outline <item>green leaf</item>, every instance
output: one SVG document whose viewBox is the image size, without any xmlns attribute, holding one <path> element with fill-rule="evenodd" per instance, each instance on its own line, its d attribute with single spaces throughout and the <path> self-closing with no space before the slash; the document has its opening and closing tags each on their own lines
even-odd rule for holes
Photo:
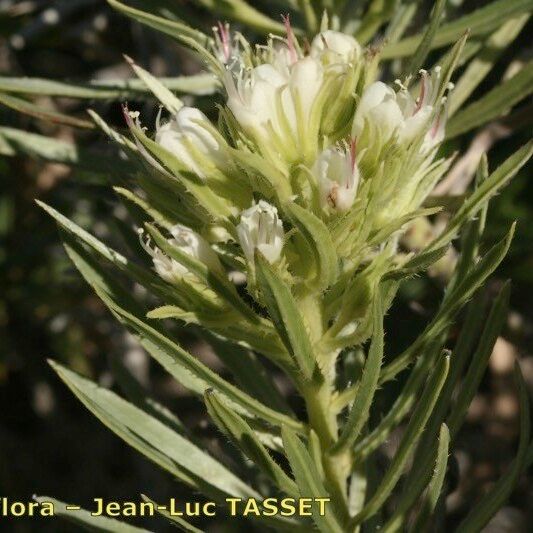
<svg viewBox="0 0 533 533">
<path fill-rule="evenodd" d="M 437 454 L 436 436 L 439 426 L 445 418 L 449 408 L 449 404 L 457 382 L 470 355 L 475 342 L 478 338 L 482 323 L 485 319 L 482 295 L 478 295 L 469 303 L 465 320 L 451 357 L 451 363 L 449 373 L 431 417 L 428 422 L 423 436 L 418 445 L 416 453 L 417 459 L 408 475 L 404 485 L 406 489 L 402 494 L 396 505 L 394 512 L 383 528 L 384 532 L 391 533 L 400 530 L 402 525 L 406 522 L 409 510 L 417 501 L 430 479 L 433 466 L 436 460 Z"/>
<path fill-rule="evenodd" d="M 455 435 L 462 424 L 466 415 L 467 410 L 474 396 L 477 391 L 497 339 L 501 332 L 507 318 L 510 294 L 510 283 L 507 282 L 501 290 L 493 305 L 480 338 L 480 343 L 474 354 L 460 391 L 458 395 L 447 422 L 449 428 L 452 435 Z"/>
<path fill-rule="evenodd" d="M 441 247 L 427 252 L 417 253 L 402 266 L 387 273 L 382 279 L 386 280 L 390 279 L 395 280 L 400 280 L 414 276 L 419 273 L 426 270 L 443 257 L 449 249 L 449 245 L 445 245 Z"/>
<path fill-rule="evenodd" d="M 441 47 L 456 41 L 468 30 L 472 36 L 487 34 L 499 27 L 506 21 L 533 9 L 533 0 L 497 0 L 456 20 L 443 25 L 437 32 L 431 45 L 431 49 Z M 414 53 L 423 38 L 423 34 L 417 34 L 385 47 L 382 52 L 382 59 L 388 59 L 408 56 Z"/>
<path fill-rule="evenodd" d="M 101 100 L 124 100 L 129 98 L 142 99 L 146 98 L 149 90 L 143 81 L 138 79 L 116 80 L 93 80 L 81 83 L 57 81 L 42 78 L 16 77 L 0 77 L 0 91 L 6 93 L 14 93 L 39 96 L 43 95 L 81 99 Z M 170 91 L 196 95 L 206 95 L 213 94 L 217 88 L 217 81 L 213 75 L 203 73 L 189 76 L 169 77 L 158 78 L 159 82 Z"/>
<path fill-rule="evenodd" d="M 469 274 L 454 287 L 453 291 L 444 299 L 438 312 L 422 333 L 411 346 L 383 369 L 380 379 L 381 383 L 391 380 L 401 371 L 407 367 L 426 344 L 446 330 L 456 317 L 458 312 L 497 267 L 505 256 L 509 248 L 514 232 L 514 224 L 505 238 L 491 248 L 479 262 L 474 266 Z"/>
<path fill-rule="evenodd" d="M 202 395 L 207 388 L 213 388 L 226 398 L 229 403 L 244 414 L 261 418 L 274 425 L 285 423 L 297 431 L 304 432 L 304 426 L 301 422 L 267 407 L 229 383 L 203 364 L 196 358 L 182 349 L 162 332 L 156 329 L 143 318 L 143 310 L 112 278 L 101 269 L 87 251 L 78 244 L 66 241 L 65 247 L 69 256 L 88 283 L 92 286 L 103 301 L 122 322 L 136 333 L 142 346 L 180 383 L 190 390 Z"/>
<path fill-rule="evenodd" d="M 282 469 L 272 458 L 266 449 L 247 422 L 231 409 L 228 408 L 217 396 L 212 390 L 207 390 L 204 396 L 205 402 L 210 416 L 220 430 L 230 438 L 241 452 L 245 454 L 269 479 L 275 483 L 278 488 L 288 495 L 295 498 L 299 498 L 299 492 L 297 487 L 293 480 L 288 477 Z"/>
<path fill-rule="evenodd" d="M 48 109 L 23 99 L 5 94 L 0 93 L 0 103 L 20 113 L 45 121 L 78 128 L 91 129 L 95 127 L 91 121 L 80 119 Z"/>
<path fill-rule="evenodd" d="M 205 46 L 210 44 L 214 41 L 201 31 L 195 29 L 180 21 L 163 18 L 156 15 L 133 8 L 117 0 L 107 0 L 112 7 L 130 17 L 157 30 L 167 34 L 187 44 L 192 40 L 197 41 L 200 45 Z"/>
<path fill-rule="evenodd" d="M 255 261 L 258 283 L 265 303 L 275 327 L 283 343 L 299 368 L 307 379 L 311 379 L 316 367 L 316 362 L 308 333 L 298 306 L 289 288 L 284 282 L 274 271 L 270 265 L 262 256 L 258 254 Z"/>
<path fill-rule="evenodd" d="M 214 350 L 217 356 L 234 376 L 236 382 L 243 391 L 247 392 L 252 396 L 264 404 L 276 410 L 286 414 L 291 415 L 292 411 L 285 399 L 278 389 L 271 375 L 259 359 L 253 352 L 238 345 L 227 341 L 219 337 L 204 331 L 202 333 Z"/>
<path fill-rule="evenodd" d="M 520 370 L 519 364 L 515 362 L 515 378 L 518 384 L 520 403 L 520 437 L 518 449 L 516 456 L 511 466 L 504 476 L 499 480 L 489 492 L 482 497 L 457 528 L 463 533 L 476 533 L 482 530 L 495 513 L 499 510 L 509 497 L 527 460 L 529 439 L 530 437 L 530 408 L 527 388 Z"/>
<path fill-rule="evenodd" d="M 518 36 L 530 17 L 530 14 L 525 14 L 510 20 L 503 24 L 500 29 L 488 37 L 482 48 L 468 65 L 459 79 L 456 83 L 452 93 L 450 94 L 448 111 L 450 118 L 459 109 L 485 77 L 490 73 L 496 62 L 504 52 L 509 44 Z"/>
<path fill-rule="evenodd" d="M 135 73 L 143 82 L 154 95 L 165 107 L 169 112 L 174 114 L 178 112 L 181 107 L 183 107 L 183 103 L 166 87 L 158 79 L 135 63 L 130 57 L 125 56 L 126 61 L 130 64 Z"/>
<path fill-rule="evenodd" d="M 287 213 L 291 222 L 300 232 L 314 254 L 317 274 L 317 283 L 319 290 L 323 290 L 335 283 L 338 275 L 338 260 L 336 251 L 330 233 L 324 223 L 312 213 L 293 202 L 284 205 L 284 209 Z"/>
<path fill-rule="evenodd" d="M 412 532 L 426 531 L 427 523 L 435 511 L 441 492 L 445 477 L 448 459 L 448 453 L 450 441 L 450 435 L 446 424 L 442 424 L 440 430 L 437 457 L 432 477 L 427 492 L 416 520 L 411 529 Z"/>
<path fill-rule="evenodd" d="M 529 62 L 516 74 L 511 78 L 498 85 L 478 100 L 460 111 L 450 119 L 446 127 L 446 139 L 451 139 L 484 124 L 496 119 L 510 110 L 514 105 L 533 93 L 533 62 Z"/>
<path fill-rule="evenodd" d="M 273 33 L 282 35 L 286 33 L 284 25 L 276 21 L 265 15 L 244 0 L 197 0 L 197 3 L 202 5 L 211 11 L 244 24 L 246 28 L 265 34 Z M 298 29 L 294 27 L 295 33 L 299 33 Z"/>
<path fill-rule="evenodd" d="M 502 189 L 512 178 L 526 163 L 533 153 L 533 141 L 530 141 L 504 161 L 468 198 L 461 207 L 455 214 L 449 222 L 444 232 L 440 234 L 438 238 L 432 241 L 427 251 L 432 251 L 445 245 L 452 241 L 464 223 L 478 213 L 485 203 Z"/>
<path fill-rule="evenodd" d="M 139 528 L 117 520 L 103 516 L 93 516 L 89 511 L 82 509 L 78 506 L 68 504 L 47 496 L 34 496 L 35 500 L 40 503 L 48 502 L 52 503 L 54 510 L 54 514 L 80 527 L 85 530 L 99 532 L 104 531 L 108 533 L 149 533 L 148 530 Z"/>
<path fill-rule="evenodd" d="M 404 226 L 418 217 L 429 216 L 442 211 L 442 207 L 438 206 L 437 207 L 421 208 L 402 216 L 386 225 L 380 229 L 371 233 L 367 245 L 372 246 L 380 244 L 395 233 L 401 231 Z"/>
<path fill-rule="evenodd" d="M 69 142 L 13 128 L 0 126 L 0 154 L 7 156 L 23 155 L 60 163 L 77 167 L 94 175 L 107 184 L 109 175 L 125 175 L 133 171 L 134 167 L 129 161 L 123 160 L 117 167 L 117 157 L 108 156 L 88 150 Z"/>
<path fill-rule="evenodd" d="M 163 516 L 169 521 L 175 525 L 179 529 L 187 533 L 203 533 L 205 532 L 197 528 L 179 516 L 175 516 L 168 511 L 164 509 L 158 504 L 153 500 L 141 493 L 141 498 L 146 502 L 152 504 L 157 512 Z"/>
<path fill-rule="evenodd" d="M 131 18 L 154 29 L 170 36 L 194 50 L 205 60 L 214 71 L 222 75 L 223 72 L 219 63 L 209 50 L 215 41 L 212 38 L 180 21 L 167 19 L 144 11 L 133 8 L 117 0 L 106 0 L 113 8 Z"/>
<path fill-rule="evenodd" d="M 84 378 L 55 362 L 51 361 L 50 364 L 59 376 L 84 405 L 104 424 L 131 446 L 185 483 L 205 494 L 218 500 L 228 497 L 258 498 L 259 494 L 247 485 L 214 459 L 162 423 L 121 398 L 112 392 L 99 386 L 93 382 Z"/>
<path fill-rule="evenodd" d="M 372 341 L 363 372 L 349 415 L 338 441 L 332 449 L 330 453 L 334 456 L 341 453 L 352 446 L 368 419 L 371 407 L 377 387 L 381 368 L 384 348 L 384 342 L 382 297 L 379 288 L 376 292 L 372 308 L 373 326 Z"/>
<path fill-rule="evenodd" d="M 355 461 L 361 461 L 365 459 L 376 450 L 387 440 L 392 432 L 401 422 L 416 402 L 420 390 L 434 361 L 445 354 L 442 353 L 442 348 L 443 342 L 439 339 L 425 349 L 423 349 L 403 388 L 396 398 L 392 406 L 376 427 L 356 443 L 353 450 Z M 358 405 L 354 402 L 354 406 Z"/>
<path fill-rule="evenodd" d="M 365 44 L 373 38 L 381 26 L 393 16 L 396 6 L 396 2 L 389 0 L 372 0 L 369 4 L 364 16 L 361 21 L 355 36 L 358 42 L 362 44 Z"/>
<path fill-rule="evenodd" d="M 119 359 L 117 356 L 111 356 L 110 361 L 110 366 L 113 376 L 123 393 L 130 402 L 143 411 L 158 419 L 162 422 L 181 435 L 187 435 L 187 430 L 180 420 L 168 409 L 150 397 L 144 388 Z"/>
<path fill-rule="evenodd" d="M 441 21 L 444 7 L 446 3 L 446 0 L 437 0 L 433 6 L 430 16 L 430 20 L 427 28 L 413 56 L 412 57 L 406 70 L 406 76 L 411 75 L 415 76 L 423 66 L 426 58 L 431 49 L 431 46 L 436 34 Z"/>
<path fill-rule="evenodd" d="M 354 528 L 378 512 L 389 496 L 396 485 L 402 474 L 409 457 L 413 454 L 416 444 L 419 439 L 430 416 L 446 378 L 449 367 L 449 356 L 440 358 L 429 379 L 406 429 L 398 449 L 389 467 L 377 489 L 360 513 L 355 516 L 350 523 L 350 527 Z"/>
<path fill-rule="evenodd" d="M 179 303 L 162 281 L 152 272 L 133 263 L 124 256 L 100 241 L 95 237 L 54 209 L 41 201 L 36 200 L 36 203 L 55 219 L 59 226 L 69 234 L 75 236 L 78 241 L 84 243 L 97 253 L 101 257 L 108 261 L 133 280 L 148 288 L 155 294 L 165 299 Z"/>
<path fill-rule="evenodd" d="M 282 426 L 282 435 L 284 447 L 287 456 L 294 476 L 300 491 L 301 497 L 328 498 L 328 494 L 314 463 L 306 448 L 297 435 L 285 426 Z M 326 505 L 324 516 L 321 516 L 316 505 L 313 505 L 313 520 L 321 532 L 326 533 L 342 533 L 344 530 L 330 510 L 330 506 Z"/>
</svg>

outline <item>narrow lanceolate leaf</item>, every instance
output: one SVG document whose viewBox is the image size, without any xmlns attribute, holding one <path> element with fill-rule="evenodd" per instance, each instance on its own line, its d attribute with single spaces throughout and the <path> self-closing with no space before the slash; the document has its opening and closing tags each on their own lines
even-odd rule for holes
<svg viewBox="0 0 533 533">
<path fill-rule="evenodd" d="M 168 88 L 163 85 L 161 81 L 135 63 L 132 59 L 127 56 L 124 56 L 136 74 L 143 82 L 147 87 L 165 107 L 170 113 L 177 113 L 183 104 Z"/>
<path fill-rule="evenodd" d="M 446 128 L 446 138 L 450 139 L 496 119 L 507 112 L 516 104 L 533 93 L 533 62 L 528 62 L 516 75 L 497 86 L 475 102 L 460 111 L 454 116 L 449 121 Z"/>
<path fill-rule="evenodd" d="M 0 127 L 0 154 L 7 156 L 25 155 L 31 157 L 78 167 L 95 175 L 102 175 L 102 181 L 107 180 L 110 174 L 117 175 L 126 175 L 135 168 L 130 162 L 122 159 L 117 166 L 117 157 L 108 156 L 104 154 L 94 152 L 69 142 L 9 127 Z"/>
<path fill-rule="evenodd" d="M 418 358 L 402 390 L 387 413 L 375 428 L 357 442 L 353 449 L 356 460 L 360 461 L 373 453 L 382 444 L 386 441 L 394 429 L 399 425 L 415 404 L 422 387 L 433 362 L 440 356 L 444 356 L 442 350 L 443 340 L 437 339 L 433 344 L 424 349 Z"/>
<path fill-rule="evenodd" d="M 207 333 L 206 339 L 213 348 L 217 356 L 232 374 L 236 382 L 240 388 L 266 405 L 276 410 L 286 414 L 293 413 L 286 400 L 277 387 L 271 375 L 256 354 L 249 350 L 211 334 Z"/>
<path fill-rule="evenodd" d="M 160 17 L 156 15 L 133 8 L 117 0 L 107 0 L 110 5 L 115 9 L 157 30 L 170 35 L 180 40 L 184 39 L 187 45 L 190 40 L 196 40 L 201 46 L 206 46 L 213 40 L 201 31 L 195 29 L 180 21 Z"/>
<path fill-rule="evenodd" d="M 459 210 L 457 211 L 448 224 L 445 231 L 436 239 L 430 245 L 427 251 L 434 250 L 449 243 L 453 240 L 464 223 L 478 213 L 485 203 L 502 189 L 512 178 L 527 162 L 533 153 L 533 141 L 530 141 L 507 159 L 471 194 Z"/>
<path fill-rule="evenodd" d="M 528 20 L 531 15 L 525 14 L 508 21 L 497 31 L 488 37 L 481 50 L 468 65 L 464 72 L 456 83 L 452 93 L 449 98 L 449 104 L 448 111 L 450 118 L 458 110 L 492 69 L 494 65 L 510 43 L 516 38 Z"/>
<path fill-rule="evenodd" d="M 77 118 L 48 109 L 23 99 L 6 94 L 0 93 L 0 104 L 4 105 L 20 113 L 45 121 L 68 126 L 87 129 L 91 129 L 95 127 L 91 121 Z"/>
<path fill-rule="evenodd" d="M 223 74 L 219 63 L 209 50 L 214 41 L 212 38 L 180 21 L 167 19 L 129 6 L 117 0 L 106 0 L 113 8 L 135 20 L 165 34 L 169 35 L 197 52 L 209 65 L 214 71 Z"/>
<path fill-rule="evenodd" d="M 295 498 L 299 498 L 299 492 L 297 487 L 293 480 L 288 477 L 282 469 L 272 458 L 267 450 L 247 422 L 231 409 L 228 408 L 217 396 L 212 390 L 207 390 L 204 396 L 205 402 L 210 416 L 220 430 L 230 438 L 241 452 L 246 456 L 267 476 L 275 483 L 278 488 L 288 495 Z"/>
<path fill-rule="evenodd" d="M 113 375 L 126 399 L 143 411 L 158 419 L 175 431 L 180 434 L 185 435 L 187 430 L 180 420 L 168 409 L 149 396 L 146 389 L 142 386 L 117 356 L 112 356 L 110 360 L 110 367 Z"/>
<path fill-rule="evenodd" d="M 331 452 L 333 455 L 340 453 L 353 445 L 369 417 L 370 409 L 377 387 L 383 356 L 384 347 L 383 314 L 382 302 L 379 288 L 376 292 L 372 309 L 373 325 L 373 334 L 372 341 L 363 372 L 360 383 L 358 387 L 348 419 L 338 440 Z"/>
<path fill-rule="evenodd" d="M 421 67 L 422 67 L 427 56 L 431 49 L 431 46 L 437 32 L 442 16 L 446 0 L 437 0 L 433 7 L 430 17 L 429 24 L 412 58 L 406 71 L 406 75 L 416 75 Z"/>
<path fill-rule="evenodd" d="M 253 323 L 259 323 L 257 315 L 249 308 L 239 296 L 233 284 L 222 274 L 209 269 L 207 265 L 196 259 L 192 256 L 184 252 L 179 248 L 171 245 L 161 234 L 153 224 L 147 224 L 146 228 L 159 248 L 169 256 L 174 259 L 196 275 L 208 286 L 216 293 L 220 295 L 225 301 L 239 312 L 248 320 Z"/>
<path fill-rule="evenodd" d="M 497 339 L 501 332 L 507 318 L 510 293 L 510 283 L 507 283 L 500 292 L 492 307 L 488 318 L 480 338 L 480 343 L 472 358 L 470 366 L 466 374 L 461 390 L 453 407 L 448 422 L 448 426 L 452 435 L 455 435 L 464 420 L 468 408 L 478 388 L 488 363 L 490 357 Z"/>
<path fill-rule="evenodd" d="M 509 248 L 514 232 L 514 224 L 505 238 L 488 251 L 482 259 L 476 264 L 465 278 L 459 282 L 450 294 L 444 300 L 437 314 L 423 332 L 409 348 L 383 369 L 379 382 L 383 383 L 393 378 L 410 364 L 418 354 L 421 348 L 437 336 L 443 333 L 456 317 L 457 313 L 496 268 L 504 258 Z"/>
<path fill-rule="evenodd" d="M 218 13 L 230 19 L 232 19 L 243 24 L 248 28 L 252 29 L 258 32 L 267 33 L 285 34 L 285 28 L 283 24 L 272 19 L 253 7 L 252 2 L 247 2 L 244 0 L 225 0 L 222 2 L 218 0 L 197 0 L 199 5 L 200 3 L 210 10 Z"/>
<path fill-rule="evenodd" d="M 316 367 L 316 363 L 308 332 L 304 324 L 303 319 L 296 302 L 289 288 L 263 257 L 258 254 L 256 258 L 257 279 L 265 303 L 271 318 L 282 341 L 297 365 L 307 379 L 311 378 Z"/>
<path fill-rule="evenodd" d="M 259 498 L 256 492 L 210 456 L 162 423 L 121 398 L 109 390 L 100 387 L 95 383 L 80 376 L 55 362 L 50 362 L 52 366 L 59 376 L 85 406 L 110 429 L 135 449 L 185 483 L 205 494 L 218 500 L 229 497 Z"/>
<path fill-rule="evenodd" d="M 445 245 L 441 247 L 427 252 L 423 252 L 415 255 L 411 258 L 402 266 L 387 273 L 383 279 L 401 280 L 415 275 L 426 270 L 443 257 L 449 249 L 449 245 Z"/>
<path fill-rule="evenodd" d="M 138 305 L 94 260 L 87 250 L 74 243 L 66 242 L 65 247 L 69 256 L 88 283 L 92 286 L 103 301 L 120 320 L 137 335 L 141 344 L 160 365 L 164 368 L 180 383 L 188 389 L 198 394 L 202 394 L 211 387 L 225 397 L 228 403 L 245 415 L 262 419 L 273 425 L 285 424 L 300 432 L 305 432 L 304 425 L 296 420 L 264 405 L 225 380 L 175 343 L 163 332 L 157 329 L 147 321 Z"/>
<path fill-rule="evenodd" d="M 282 427 L 282 435 L 284 448 L 301 495 L 301 497 L 307 497 L 327 499 L 329 497 L 325 487 L 312 459 L 309 453 L 304 445 L 296 434 L 286 427 Z M 343 529 L 331 511 L 331 505 L 326 503 L 324 516 L 320 515 L 318 506 L 313 505 L 313 519 L 316 525 L 322 533 L 343 533 Z"/>
<path fill-rule="evenodd" d="M 458 531 L 466 533 L 476 533 L 482 530 L 492 517 L 501 507 L 509 497 L 516 483 L 519 476 L 527 462 L 528 454 L 528 447 L 530 436 L 530 407 L 527 386 L 525 383 L 518 362 L 515 365 L 515 378 L 518 384 L 520 404 L 520 437 L 518 449 L 516 456 L 511 466 L 504 476 L 500 479 L 488 493 L 484 495 L 458 527 Z"/>
<path fill-rule="evenodd" d="M 157 513 L 164 517 L 169 521 L 176 527 L 182 531 L 189 533 L 205 533 L 179 516 L 170 513 L 170 511 L 166 510 L 166 506 L 159 505 L 153 500 L 143 494 L 141 494 L 142 501 L 152 504 Z"/>
<path fill-rule="evenodd" d="M 354 528 L 378 512 L 389 496 L 403 473 L 404 468 L 409 458 L 415 450 L 416 444 L 419 439 L 430 416 L 446 378 L 449 366 L 449 356 L 440 359 L 429 379 L 406 429 L 399 447 L 390 465 L 381 482 L 373 495 L 360 513 L 354 517 L 350 525 Z"/>
<path fill-rule="evenodd" d="M 336 281 L 338 274 L 338 261 L 335 247 L 332 241 L 330 233 L 322 221 L 309 211 L 301 207 L 295 203 L 291 202 L 284 207 L 291 221 L 298 229 L 315 255 L 315 261 L 317 273 L 317 282 L 318 288 L 322 290 L 330 286 Z"/>
<path fill-rule="evenodd" d="M 79 226 L 51 207 L 36 199 L 36 203 L 55 219 L 59 226 L 78 241 L 88 246 L 104 259 L 108 261 L 133 280 L 148 288 L 155 294 L 163 298 L 169 298 L 173 300 L 172 295 L 157 276 L 149 270 L 145 269 L 134 263 L 121 254 L 109 247 Z"/>
<path fill-rule="evenodd" d="M 68 504 L 47 496 L 34 496 L 34 499 L 41 504 L 48 502 L 52 504 L 54 508 L 54 515 L 58 516 L 72 523 L 86 531 L 102 532 L 103 531 L 110 533 L 149 533 L 149 530 L 139 528 L 118 520 L 103 516 L 93 516 L 91 511 L 85 510 L 76 505 Z"/>
<path fill-rule="evenodd" d="M 93 80 L 82 83 L 75 83 L 38 78 L 20 77 L 0 77 L 0 91 L 6 93 L 13 93 L 29 95 L 65 97 L 78 99 L 103 100 L 124 100 L 129 98 L 144 99 L 149 93 L 149 89 L 141 79 L 113 80 Z M 217 81 L 212 74 L 207 73 L 188 76 L 181 76 L 169 78 L 158 78 L 159 82 L 170 91 L 196 95 L 206 95 L 214 93 L 217 88 Z"/>
<path fill-rule="evenodd" d="M 454 42 L 469 29 L 471 36 L 487 34 L 501 26 L 505 21 L 520 15 L 533 9 L 533 0 L 497 0 L 458 19 L 441 26 L 432 41 L 431 48 L 438 48 Z M 382 53 L 384 59 L 409 56 L 414 52 L 423 38 L 423 34 L 417 34 L 385 47 Z"/>
<path fill-rule="evenodd" d="M 425 531 L 429 521 L 435 510 L 440 496 L 446 473 L 448 458 L 448 453 L 450 441 L 450 434 L 446 424 L 442 424 L 440 429 L 437 458 L 433 473 L 425 498 L 416 520 L 411 529 L 412 532 Z"/>
</svg>

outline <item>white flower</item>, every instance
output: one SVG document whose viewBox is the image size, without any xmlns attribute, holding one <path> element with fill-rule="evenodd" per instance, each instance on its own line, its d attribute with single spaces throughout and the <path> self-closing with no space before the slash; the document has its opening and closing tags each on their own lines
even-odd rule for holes
<svg viewBox="0 0 533 533">
<path fill-rule="evenodd" d="M 172 227 L 170 231 L 172 238 L 168 239 L 168 243 L 190 256 L 205 264 L 209 269 L 218 273 L 223 273 L 223 268 L 217 255 L 206 240 L 188 227 L 179 224 Z M 151 247 L 149 237 L 145 242 L 142 237 L 143 233 L 141 229 L 141 243 L 147 252 L 152 256 L 153 260 L 154 268 L 161 278 L 170 283 L 174 283 L 191 274 L 186 267 L 174 259 L 168 256 L 160 249 L 157 246 Z"/>
<path fill-rule="evenodd" d="M 360 135 L 364 127 L 365 119 L 370 123 L 378 127 L 385 141 L 395 134 L 399 143 L 408 143 L 432 130 L 431 119 L 435 113 L 436 106 L 441 104 L 436 102 L 440 75 L 440 70 L 437 66 L 431 78 L 430 78 L 425 71 L 421 71 L 420 94 L 416 101 L 405 87 L 401 87 L 399 92 L 395 92 L 392 88 L 379 81 L 372 84 L 365 90 L 358 105 L 354 119 L 352 133 L 356 136 Z M 442 140 L 444 133 L 444 116 L 439 110 L 436 120 L 437 128 L 424 144 L 422 150 L 432 147 Z"/>
<path fill-rule="evenodd" d="M 331 30 L 326 30 L 316 35 L 313 40 L 311 46 L 311 56 L 321 58 L 327 64 L 343 63 L 348 64 L 360 57 L 361 53 L 361 48 L 358 42 L 352 36 L 339 32 Z"/>
<path fill-rule="evenodd" d="M 282 91 L 282 98 L 287 104 L 288 109 L 291 109 L 288 92 L 285 88 L 288 80 L 273 66 L 269 64 L 263 64 L 240 76 L 235 84 L 232 74 L 227 73 L 225 81 L 228 98 L 227 105 L 241 126 L 248 132 L 260 139 L 269 137 L 268 123 L 279 133 L 280 125 L 277 114 L 277 92 Z"/>
<path fill-rule="evenodd" d="M 202 126 L 202 122 L 208 123 L 208 119 L 198 108 L 183 106 L 170 121 L 158 128 L 156 135 L 156 142 L 172 153 L 191 171 L 205 180 L 205 172 L 194 151 L 206 157 L 215 165 L 221 165 L 223 160 L 219 143 L 215 138 L 206 128 Z"/>
<path fill-rule="evenodd" d="M 281 220 L 279 219 L 277 208 L 266 202 L 261 200 L 256 204 L 242 212 L 240 221 L 237 227 L 237 232 L 240 244 L 247 260 L 252 263 L 254 260 L 255 249 L 259 250 L 269 263 L 274 263 L 280 256 L 284 242 L 284 232 Z"/>
<path fill-rule="evenodd" d="M 294 63 L 290 72 L 290 79 L 289 83 L 292 91 L 293 100 L 297 99 L 300 102 L 295 102 L 295 110 L 300 105 L 301 114 L 298 118 L 306 123 L 312 108 L 315 99 L 322 85 L 323 79 L 323 68 L 320 62 L 309 56 Z"/>
<path fill-rule="evenodd" d="M 319 61 L 309 56 L 298 60 L 289 66 L 265 63 L 241 74 L 236 81 L 230 73 L 226 73 L 225 84 L 228 95 L 227 105 L 243 129 L 255 138 L 258 143 L 268 147 L 274 134 L 278 141 L 278 151 L 282 150 L 288 161 L 299 159 L 299 154 L 295 153 L 294 146 L 300 146 L 300 135 L 305 134 L 305 126 L 309 120 L 315 99 L 322 86 L 323 80 L 323 67 Z M 284 63 L 280 60 L 276 63 Z"/>
<path fill-rule="evenodd" d="M 328 206 L 336 211 L 343 212 L 351 208 L 355 200 L 360 176 L 355 157 L 355 140 L 350 146 L 346 145 L 339 147 L 331 147 L 322 152 L 315 164 L 313 168 L 313 172 L 318 182 L 321 204 L 323 208 Z"/>
</svg>

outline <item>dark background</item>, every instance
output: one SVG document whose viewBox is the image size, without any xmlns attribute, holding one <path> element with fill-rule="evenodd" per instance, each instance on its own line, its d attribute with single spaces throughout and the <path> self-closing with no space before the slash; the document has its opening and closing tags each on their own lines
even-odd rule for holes
<svg viewBox="0 0 533 533">
<path fill-rule="evenodd" d="M 216 433 L 204 424 L 204 406 L 155 368 L 84 283 L 65 257 L 55 225 L 33 202 L 37 197 L 107 240 L 124 222 L 123 212 L 106 181 L 82 171 L 29 158 L 0 156 L 0 495 L 26 502 L 33 494 L 47 495 L 90 508 L 94 496 L 117 500 L 136 500 L 141 491 L 156 499 L 187 496 L 188 492 L 109 432 L 70 394 L 47 365 L 46 358 L 53 358 L 105 385 L 114 385 L 109 363 L 111 357 L 120 357 L 148 389 L 202 435 L 210 447 Z M 463 480 L 448 501 L 452 516 L 460 516 L 483 490 L 504 471 L 516 450 L 518 407 L 512 380 L 513 360 L 518 356 L 528 385 L 533 392 L 533 183 L 525 169 L 490 205 L 486 238 L 487 246 L 503 236 L 512 220 L 519 220 L 511 252 L 487 286 L 489 296 L 509 277 L 513 280 L 511 311 L 504 335 L 498 342 L 482 387 L 471 407 L 468 421 L 459 437 L 453 461 Z M 130 21 L 109 9 L 104 1 L 71 1 L 58 26 L 44 25 L 40 17 L 45 9 L 63 3 L 43 0 L 11 2 L 0 0 L 0 75 L 79 80 L 130 77 L 122 56 L 125 52 L 154 74 L 170 76 L 195 72 L 198 68 L 188 54 L 167 38 Z M 423 277 L 406 286 L 388 319 L 388 346 L 393 353 L 415 336 L 437 303 L 441 288 L 440 280 Z M 112 148 L 99 132 L 81 132 L 24 117 L 0 106 L 0 124 L 78 142 L 98 153 L 113 154 Z M 526 531 L 526 523 L 533 523 L 533 482 L 524 475 L 493 531 Z M 41 96 L 37 102 L 79 117 L 90 106 L 112 123 L 121 127 L 120 102 L 79 101 Z M 511 58 L 530 56 L 530 24 L 500 61 L 478 92 L 497 83 Z M 60 521 L 0 520 L 0 531 L 71 531 L 73 527 Z M 528 139 L 524 132 L 497 143 L 489 155 L 491 169 Z M 183 343 L 216 366 L 217 362 L 205 347 L 183 332 Z M 150 125 L 156 110 L 153 102 L 132 102 Z M 450 149 L 467 149 L 475 132 L 458 140 Z M 167 530 L 167 524 L 151 521 L 145 527 L 159 531 Z M 470 11 L 480 3 L 465 1 L 461 10 Z M 203 12 L 192 10 L 205 23 L 211 23 Z M 177 10 L 192 2 L 170 2 Z M 209 530 L 225 530 L 221 524 Z"/>
</svg>

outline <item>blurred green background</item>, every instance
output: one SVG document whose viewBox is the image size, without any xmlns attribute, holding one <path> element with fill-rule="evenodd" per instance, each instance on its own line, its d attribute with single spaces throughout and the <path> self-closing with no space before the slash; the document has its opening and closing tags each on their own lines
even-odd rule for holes
<svg viewBox="0 0 533 533">
<path fill-rule="evenodd" d="M 54 223 L 33 202 L 37 197 L 96 233 L 103 240 L 115 239 L 129 219 L 105 180 L 106 173 L 118 173 L 123 162 L 99 130 L 81 130 L 32 119 L 0 105 L 0 127 L 12 127 L 70 142 L 75 140 L 84 150 L 83 161 L 76 168 L 10 153 L 9 147 L 0 142 L 0 496 L 26 501 L 34 494 L 45 494 L 87 506 L 94 497 L 132 500 L 142 491 L 157 499 L 188 494 L 108 431 L 79 404 L 49 369 L 45 359 L 52 357 L 106 385 L 114 385 L 109 360 L 118 356 L 153 394 L 173 409 L 211 445 L 215 433 L 204 425 L 203 406 L 189 396 L 150 363 L 128 334 L 115 322 L 73 268 L 64 254 Z M 104 0 L 0 0 L 0 75 L 77 80 L 130 78 L 130 70 L 123 59 L 124 52 L 157 76 L 175 76 L 195 73 L 199 67 L 190 55 L 170 39 L 129 20 L 111 10 Z M 461 433 L 454 463 L 465 480 L 450 496 L 450 508 L 459 516 L 472 497 L 488 486 L 506 467 L 516 447 L 518 406 L 511 379 L 514 356 L 519 357 L 528 385 L 533 393 L 533 181 L 527 166 L 491 204 L 488 220 L 487 245 L 502 237 L 513 220 L 519 223 L 510 254 L 486 289 L 489 295 L 507 278 L 513 279 L 511 310 L 504 338 L 498 342 L 481 389 L 470 410 L 467 426 Z M 393 352 L 414 337 L 435 306 L 442 286 L 438 280 L 424 277 L 407 284 L 388 319 L 388 342 Z M 533 481 L 525 475 L 491 531 L 527 531 L 527 525 L 533 523 Z M 78 100 L 37 96 L 35 101 L 56 111 L 80 117 L 89 106 L 117 127 L 122 127 L 120 101 Z M 532 27 L 530 22 L 478 91 L 497 83 L 512 57 L 530 57 Z M 195 2 L 156 0 L 153 5 L 182 14 L 208 28 L 214 22 L 209 13 L 195 7 Z M 531 134 L 527 127 L 518 134 L 495 143 L 488 156 L 491 169 L 524 143 Z M 12 531 L 71 531 L 70 527 L 55 521 L 16 520 L 7 523 L 0 517 L 0 529 Z M 146 124 L 151 124 L 157 110 L 152 100 L 129 102 L 142 111 Z M 189 348 L 216 365 L 207 349 L 184 332 L 183 339 Z M 450 2 L 449 9 L 467 13 L 484 2 Z M 459 139 L 450 149 L 468 150 L 479 129 Z M 274 2 L 256 2 L 274 13 L 279 11 Z M 101 171 L 97 174 L 88 170 L 95 161 Z M 422 21 L 430 8 L 430 2 L 418 16 Z M 166 531 L 166 524 L 148 527 Z M 221 532 L 223 524 L 210 528 Z M 200 105 L 209 106 L 206 97 Z"/>
</svg>

